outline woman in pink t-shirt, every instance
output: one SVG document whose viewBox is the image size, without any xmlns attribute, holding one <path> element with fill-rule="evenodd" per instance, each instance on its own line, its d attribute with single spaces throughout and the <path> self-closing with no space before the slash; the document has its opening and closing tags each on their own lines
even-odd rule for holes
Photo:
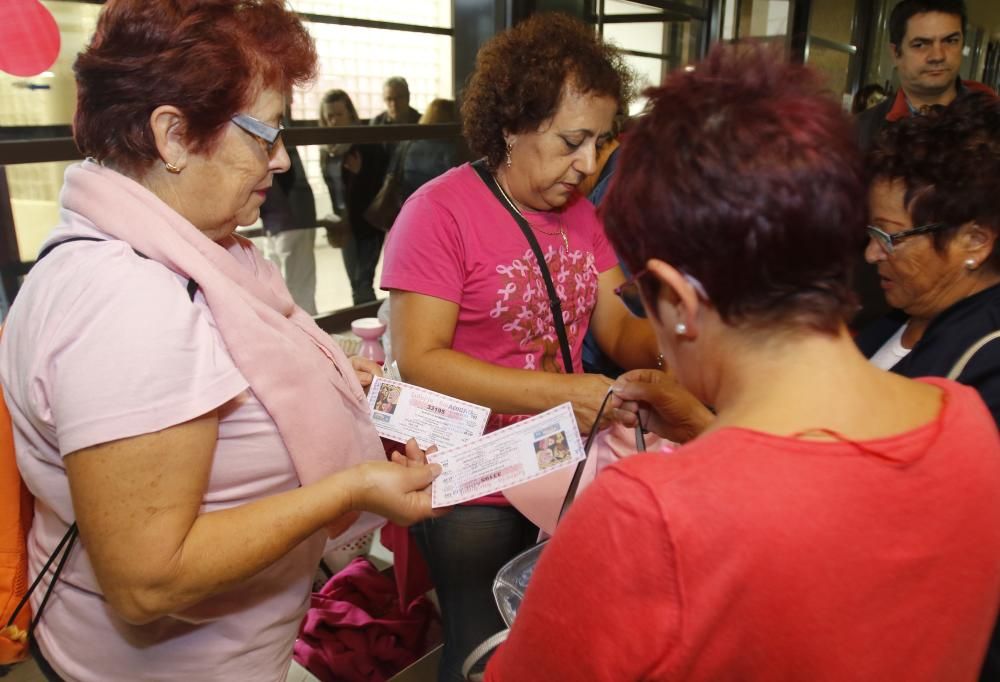
<svg viewBox="0 0 1000 682">
<path fill-rule="evenodd" d="M 540 558 L 509 636 L 486 669 L 489 682 L 658 680 L 963 681 L 976 680 L 1000 599 L 1000 442 L 992 417 L 974 390 L 942 379 L 911 380 L 877 369 L 860 354 L 845 324 L 855 307 L 848 274 L 863 243 L 866 214 L 864 173 L 849 121 L 814 72 L 760 46 L 721 45 L 690 71 L 677 71 L 649 93 L 650 108 L 623 144 L 616 185 L 606 199 L 609 235 L 634 275 L 622 293 L 639 296 L 666 357 L 681 382 L 718 414 L 702 435 L 670 454 L 639 454 L 605 470 L 571 509 Z M 624 412 L 641 413 L 653 431 L 664 429 L 654 371 L 625 374 L 616 387 Z"/>
<path fill-rule="evenodd" d="M 611 379 L 581 372 L 581 345 L 589 327 L 605 352 L 624 368 L 657 366 L 657 350 L 648 323 L 631 316 L 612 291 L 625 280 L 591 204 L 576 191 L 581 181 L 595 172 L 599 151 L 609 138 L 614 114 L 624 109 L 630 83 L 620 57 L 596 38 L 591 28 L 564 15 L 537 15 L 491 40 L 478 54 L 477 67 L 463 96 L 463 122 L 470 147 L 482 160 L 485 179 L 468 163 L 426 184 L 409 199 L 392 229 L 385 253 L 381 287 L 391 290 L 391 344 L 404 380 L 490 407 L 496 415 L 492 427 L 571 401 L 582 432 L 590 431 Z M 471 648 L 502 625 L 489 590 L 496 571 L 512 555 L 535 540 L 537 530 L 499 495 L 456 509 L 446 522 L 424 525 L 415 533 L 428 560 L 441 603 L 447 632 L 440 679 L 457 680 L 462 659 Z M 525 220 L 537 241 L 560 302 L 572 367 L 565 367 L 548 294 L 536 257 L 511 212 Z"/>
</svg>

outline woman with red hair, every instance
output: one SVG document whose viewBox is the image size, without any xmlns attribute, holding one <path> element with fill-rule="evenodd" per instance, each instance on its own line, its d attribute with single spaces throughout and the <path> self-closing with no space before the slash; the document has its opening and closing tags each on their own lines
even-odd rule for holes
<svg viewBox="0 0 1000 682">
<path fill-rule="evenodd" d="M 13 420 L 18 466 L 37 503 L 29 545 L 30 570 L 36 575 L 68 527 L 80 534 L 57 581 L 49 576 L 32 598 L 36 610 L 49 583 L 54 587 L 32 639 L 36 656 L 49 679 L 97 680 L 152 679 L 281 680 L 289 667 L 293 645 L 327 536 L 341 535 L 364 510 L 407 524 L 432 515 L 427 487 L 437 472 L 414 446 L 387 463 L 369 415 L 361 379 L 372 375 L 354 366 L 292 299 L 277 270 L 234 230 L 254 222 L 275 175 L 290 167 L 279 123 L 292 87 L 311 78 L 317 61 L 314 46 L 299 19 L 278 0 L 111 0 L 101 12 L 95 35 L 74 66 L 79 90 L 74 135 L 88 161 L 68 168 L 61 197 L 62 214 L 7 319 L 0 351 L 0 376 Z"/>
<path fill-rule="evenodd" d="M 1000 441 L 989 413 L 973 389 L 941 379 L 909 380 L 875 368 L 859 353 L 845 323 L 855 307 L 848 277 L 866 222 L 862 167 L 849 122 L 812 72 L 751 46 L 719 47 L 692 71 L 677 71 L 649 93 L 651 106 L 624 142 L 615 180 L 604 205 L 608 236 L 634 275 L 623 294 L 638 293 L 669 365 L 683 384 L 718 415 L 703 434 L 669 455 L 637 454 L 602 472 L 567 515 L 538 562 L 510 635 L 487 669 L 487 680 L 960 680 L 976 680 L 1000 596 Z M 619 395 L 628 398 L 630 382 L 621 382 Z"/>
</svg>

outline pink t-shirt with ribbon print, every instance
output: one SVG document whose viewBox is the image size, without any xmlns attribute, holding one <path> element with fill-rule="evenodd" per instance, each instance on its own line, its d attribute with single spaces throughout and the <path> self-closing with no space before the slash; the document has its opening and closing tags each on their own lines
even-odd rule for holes
<svg viewBox="0 0 1000 682">
<path fill-rule="evenodd" d="M 394 225 L 385 248 L 381 288 L 415 292 L 447 300 L 460 306 L 451 348 L 481 360 L 505 367 L 553 372 L 564 371 L 546 288 L 532 249 L 508 211 L 495 197 L 468 163 L 424 185 L 408 200 Z M 598 275 L 618 265 L 593 206 L 585 198 L 577 196 L 561 212 L 526 212 L 527 217 L 541 248 L 562 306 L 563 318 L 576 372 L 582 372 L 581 349 L 596 301 Z M 493 415 L 491 429 L 517 420 L 509 415 Z M 478 503 L 505 504 L 502 494 L 481 499 Z M 566 249 L 559 229 L 564 227 L 570 248 Z"/>
</svg>

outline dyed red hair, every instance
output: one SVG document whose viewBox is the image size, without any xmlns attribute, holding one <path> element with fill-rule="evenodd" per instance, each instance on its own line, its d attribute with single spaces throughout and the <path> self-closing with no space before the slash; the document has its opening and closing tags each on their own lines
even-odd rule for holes
<svg viewBox="0 0 1000 682">
<path fill-rule="evenodd" d="M 249 105 L 264 88 L 290 93 L 292 86 L 310 81 L 315 72 L 317 60 L 314 44 L 298 17 L 279 0 L 110 0 L 102 11 L 91 43 L 78 57 L 74 66 L 78 88 L 78 99 L 73 136 L 81 152 L 137 175 L 159 156 L 149 124 L 150 113 L 161 104 L 177 106 L 186 118 L 185 136 L 195 152 L 211 151 L 229 118 Z"/>
<path fill-rule="evenodd" d="M 810 68 L 788 63 L 780 53 L 754 44 L 718 46 L 692 71 L 675 70 L 660 87 L 647 90 L 651 108 L 627 134 L 610 192 L 602 207 L 608 238 L 633 272 L 644 267 L 649 258 L 658 258 L 699 279 L 723 320 L 730 324 L 803 326 L 833 333 L 856 306 L 849 284 L 849 271 L 863 248 L 867 210 L 862 167 L 849 120 Z M 654 281 L 641 278 L 647 300 L 655 300 Z"/>
</svg>

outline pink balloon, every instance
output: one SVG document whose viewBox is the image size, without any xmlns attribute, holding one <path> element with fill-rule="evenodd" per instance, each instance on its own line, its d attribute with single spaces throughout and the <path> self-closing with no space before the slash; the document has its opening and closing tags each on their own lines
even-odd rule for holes
<svg viewBox="0 0 1000 682">
<path fill-rule="evenodd" d="M 27 77 L 36 75 L 49 69 L 58 57 L 61 40 L 57 23 L 50 12 L 37 0 L 3 0 L 0 4 L 0 43 L 3 47 L 0 51 L 0 69 L 14 76 Z"/>
</svg>

